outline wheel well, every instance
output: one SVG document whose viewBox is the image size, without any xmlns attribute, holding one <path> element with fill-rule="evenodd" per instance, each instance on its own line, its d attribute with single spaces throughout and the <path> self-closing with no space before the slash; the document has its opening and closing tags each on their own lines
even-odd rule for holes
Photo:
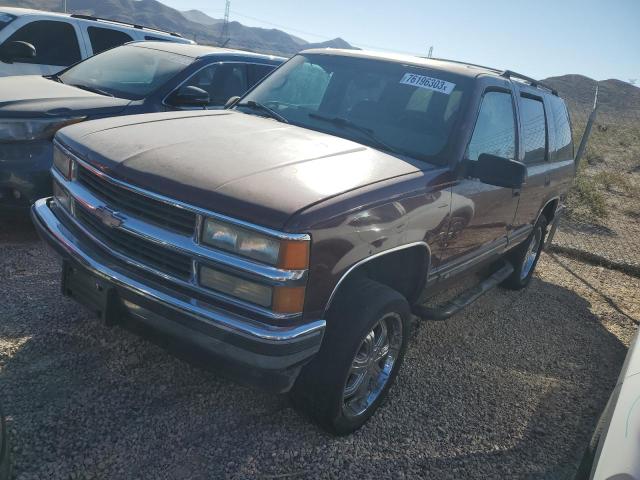
<svg viewBox="0 0 640 480">
<path fill-rule="evenodd" d="M 541 213 L 546 218 L 548 223 L 551 223 L 555 216 L 556 209 L 558 205 L 558 199 L 555 199 L 546 204 Z"/>
<path fill-rule="evenodd" d="M 340 285 L 339 291 L 349 284 L 348 280 L 360 276 L 365 276 L 380 283 L 388 286 L 403 295 L 411 304 L 418 298 L 424 286 L 430 258 L 428 249 L 421 245 L 416 245 L 405 249 L 393 251 L 374 258 L 357 267 L 348 274 L 347 280 Z"/>
</svg>

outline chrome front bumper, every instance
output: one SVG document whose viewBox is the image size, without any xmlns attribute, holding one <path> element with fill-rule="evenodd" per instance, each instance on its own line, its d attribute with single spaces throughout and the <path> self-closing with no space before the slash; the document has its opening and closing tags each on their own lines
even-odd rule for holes
<svg viewBox="0 0 640 480">
<path fill-rule="evenodd" d="M 38 200 L 32 207 L 32 220 L 39 234 L 64 260 L 107 283 L 115 289 L 122 312 L 161 333 L 185 342 L 240 367 L 240 380 L 282 391 L 288 390 L 294 382 L 300 367 L 319 350 L 325 327 L 325 320 L 320 320 L 288 326 L 268 325 L 193 298 L 174 289 L 169 288 L 158 280 L 142 276 L 132 272 L 116 260 L 104 254 L 82 236 L 82 232 L 64 222 L 64 218 L 51 198 Z M 259 380 L 266 376 L 266 381 Z"/>
</svg>

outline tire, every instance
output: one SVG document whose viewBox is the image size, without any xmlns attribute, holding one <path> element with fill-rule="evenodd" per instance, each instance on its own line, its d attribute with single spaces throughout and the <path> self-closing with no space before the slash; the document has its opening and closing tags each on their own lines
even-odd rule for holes
<svg viewBox="0 0 640 480">
<path fill-rule="evenodd" d="M 513 290 L 519 290 L 525 288 L 530 282 L 543 249 L 547 225 L 547 221 L 544 215 L 541 215 L 527 240 L 513 250 L 513 252 L 509 252 L 508 257 L 514 267 L 514 271 L 502 284 L 503 287 Z"/>
<path fill-rule="evenodd" d="M 395 290 L 372 280 L 360 277 L 345 286 L 329 312 L 326 331 L 321 349 L 314 359 L 303 368 L 291 392 L 291 398 L 295 406 L 326 430 L 336 435 L 350 434 L 366 423 L 385 399 L 403 361 L 410 332 L 410 310 L 407 300 Z"/>
</svg>

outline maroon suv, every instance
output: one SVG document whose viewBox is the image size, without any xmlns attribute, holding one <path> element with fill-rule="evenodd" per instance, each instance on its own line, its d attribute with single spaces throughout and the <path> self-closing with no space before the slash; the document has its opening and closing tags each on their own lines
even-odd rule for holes
<svg viewBox="0 0 640 480">
<path fill-rule="evenodd" d="M 551 90 L 521 75 L 458 62 L 340 50 L 311 50 L 295 56 L 242 98 L 231 100 L 227 110 L 152 114 L 91 121 L 63 129 L 56 137 L 53 198 L 42 199 L 33 206 L 33 219 L 42 236 L 64 257 L 63 292 L 99 313 L 107 322 L 134 321 L 214 355 L 240 379 L 281 392 L 290 391 L 295 403 L 327 429 L 339 434 L 352 432 L 370 417 L 387 394 L 406 353 L 412 311 L 423 318 L 444 319 L 496 284 L 523 289 L 531 278 L 550 226 L 556 219 L 574 172 L 574 155 L 569 118 L 564 102 Z M 442 306 L 419 304 L 422 293 L 435 294 L 473 272 L 483 272 L 485 279 Z"/>
</svg>

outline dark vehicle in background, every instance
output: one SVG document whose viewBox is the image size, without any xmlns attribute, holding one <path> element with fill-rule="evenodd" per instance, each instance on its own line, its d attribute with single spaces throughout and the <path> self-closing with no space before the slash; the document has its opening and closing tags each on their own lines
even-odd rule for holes
<svg viewBox="0 0 640 480">
<path fill-rule="evenodd" d="M 31 214 L 39 234 L 64 258 L 63 293 L 90 307 L 109 323 L 136 321 L 220 358 L 238 379 L 282 392 L 290 391 L 295 404 L 331 432 L 346 434 L 362 426 L 383 401 L 398 372 L 407 348 L 412 310 L 424 318 L 444 319 L 498 283 L 517 290 L 529 284 L 549 229 L 557 219 L 574 173 L 574 152 L 567 109 L 556 93 L 521 75 L 450 61 L 351 50 L 309 50 L 294 57 L 242 98 L 231 101 L 232 109 L 213 112 L 166 113 L 95 121 L 62 129 L 55 138 L 54 197 L 37 201 Z M 446 305 L 425 305 L 423 292 L 433 295 L 468 277 L 471 272 L 483 273 L 483 280 Z"/>
<path fill-rule="evenodd" d="M 176 33 L 163 31 L 129 23 L 103 19 L 81 14 L 67 14 L 20 8 L 0 7 L 0 77 L 22 75 L 52 75 L 69 66 L 98 53 L 129 42 L 146 40 L 193 44 L 194 42 Z"/>
<path fill-rule="evenodd" d="M 11 476 L 10 454 L 9 443 L 9 439 L 5 421 L 2 410 L 0 407 L 0 480 L 10 480 Z"/>
<path fill-rule="evenodd" d="M 242 94 L 283 62 L 282 58 L 205 46 L 158 42 L 137 42 L 114 48 L 77 64 L 56 75 L 9 77 L 0 78 L 0 210 L 26 210 L 37 199 L 50 194 L 51 186 L 52 138 L 56 131 L 63 126 L 88 120 L 107 117 L 160 111 L 222 108 L 230 97 Z"/>
</svg>

